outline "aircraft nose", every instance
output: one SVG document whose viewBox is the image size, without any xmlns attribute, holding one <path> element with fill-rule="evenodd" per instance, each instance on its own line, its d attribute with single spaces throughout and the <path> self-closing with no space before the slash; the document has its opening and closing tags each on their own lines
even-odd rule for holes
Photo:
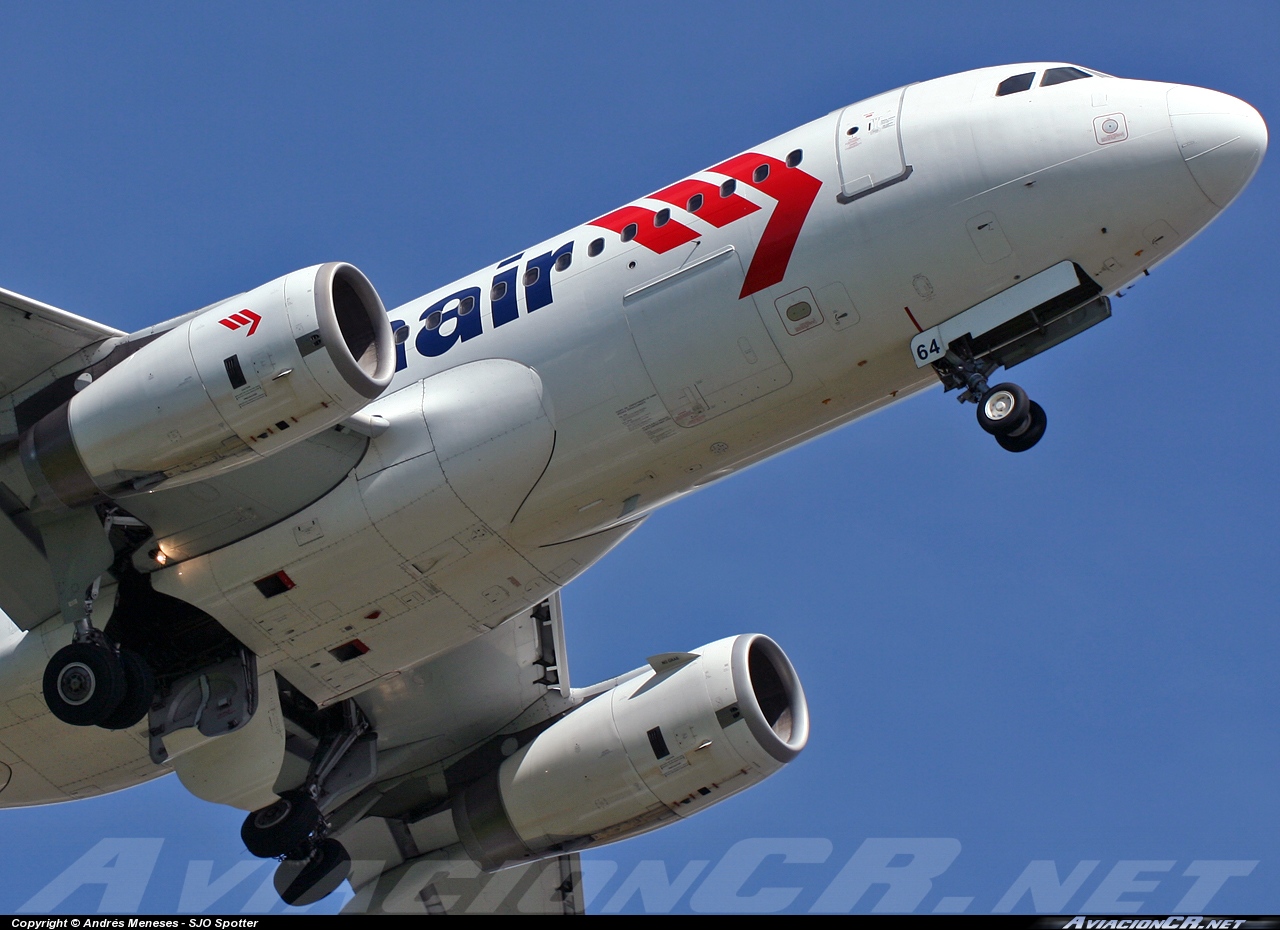
<svg viewBox="0 0 1280 930">
<path fill-rule="evenodd" d="M 1174 86 L 1168 92 L 1168 105 L 1171 122 L 1183 158 L 1196 182 L 1207 197 L 1217 206 L 1225 208 L 1247 184 L 1259 166 L 1266 150 L 1268 138 L 1267 126 L 1261 116 L 1252 106 L 1230 95 L 1195 86 Z"/>
</svg>

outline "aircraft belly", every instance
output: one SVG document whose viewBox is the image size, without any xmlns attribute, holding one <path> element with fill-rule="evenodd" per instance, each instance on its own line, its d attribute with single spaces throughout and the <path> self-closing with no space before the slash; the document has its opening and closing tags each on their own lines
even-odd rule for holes
<svg viewBox="0 0 1280 930">
<path fill-rule="evenodd" d="M 543 405 L 540 381 L 531 369 L 507 360 L 486 360 L 447 371 L 399 394 L 379 410 L 391 423 L 350 478 L 312 506 L 246 540 L 154 574 L 154 586 L 206 609 L 271 667 L 276 668 L 312 698 L 322 704 L 460 644 L 546 597 L 556 585 L 505 540 L 501 532 L 541 474 L 554 444 L 554 426 Z M 260 582 L 268 577 L 288 579 L 265 588 Z"/>
<path fill-rule="evenodd" d="M 290 520 L 243 542 L 155 575 L 155 587 L 204 608 L 258 655 L 264 664 L 275 667 L 319 704 L 460 643 L 498 623 L 526 602 L 522 588 L 516 596 L 506 576 L 522 575 L 530 584 L 541 577 L 493 531 L 476 520 L 461 528 L 436 519 L 449 509 L 434 505 L 452 492 L 423 493 L 386 515 L 387 535 L 371 522 L 357 481 L 351 479 L 297 518 L 320 527 L 324 533 L 299 544 Z M 292 587 L 268 598 L 254 581 L 283 572 Z M 416 459 L 397 467 L 413 467 Z"/>
</svg>

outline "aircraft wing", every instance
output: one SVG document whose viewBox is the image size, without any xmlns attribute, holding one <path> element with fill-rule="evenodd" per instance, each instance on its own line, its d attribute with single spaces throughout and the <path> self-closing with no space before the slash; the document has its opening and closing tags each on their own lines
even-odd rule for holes
<svg viewBox="0 0 1280 930">
<path fill-rule="evenodd" d="M 504 741 L 564 710 L 571 700 L 559 592 L 538 606 L 501 624 L 496 629 L 424 666 L 419 673 L 355 699 L 381 734 L 376 778 L 331 812 L 336 834 L 352 858 L 351 884 L 356 894 L 345 911 L 371 913 L 503 913 L 568 914 L 581 913 L 581 868 L 576 853 L 487 873 L 463 850 L 447 800 L 451 789 L 470 780 L 502 758 Z"/>
<path fill-rule="evenodd" d="M 0 288 L 0 396 L 7 395 L 77 352 L 107 339 L 126 335 L 120 331 L 10 291 Z M 20 628 L 28 629 L 57 612 L 57 606 L 52 581 L 37 534 L 20 517 L 15 521 L 12 506 L 4 506 L 4 516 L 0 518 L 0 560 L 7 568 L 0 578 L 0 606 Z M 13 427 L 0 428 L 0 434 L 7 434 Z"/>
<path fill-rule="evenodd" d="M 503 737 L 487 732 L 486 720 L 511 719 L 498 733 L 524 728 L 562 708 L 569 692 L 560 596 L 558 591 L 550 599 L 430 665 L 430 678 L 445 688 L 422 691 L 420 696 L 448 702 L 438 710 L 423 706 L 401 687 L 398 701 L 365 700 L 361 705 L 391 737 L 411 719 L 443 713 L 453 719 L 447 735 L 466 743 L 468 729 L 476 741 L 469 752 L 456 753 L 448 766 L 421 765 L 439 754 L 435 738 L 379 754 L 388 773 L 334 812 L 335 820 L 348 822 L 336 830 L 352 859 L 351 886 L 357 891 L 344 913 L 582 913 L 582 868 L 576 853 L 487 873 L 463 849 L 447 805 L 440 809 L 435 793 L 445 783 L 472 778 L 474 771 L 498 758 Z"/>
<path fill-rule="evenodd" d="M 124 336 L 123 332 L 7 290 L 0 288 L 0 396 L 6 395 L 77 351 L 109 338 Z"/>
</svg>

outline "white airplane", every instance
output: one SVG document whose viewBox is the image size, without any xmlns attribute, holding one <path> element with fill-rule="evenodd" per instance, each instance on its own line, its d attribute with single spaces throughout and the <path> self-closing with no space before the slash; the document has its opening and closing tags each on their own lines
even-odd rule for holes
<svg viewBox="0 0 1280 930">
<path fill-rule="evenodd" d="M 44 804 L 114 791 L 172 771 L 195 796 L 249 811 L 241 835 L 252 854 L 281 859 L 275 885 L 288 903 L 317 901 L 349 877 L 362 911 L 580 911 L 578 851 L 650 831 L 752 786 L 796 757 L 808 739 L 808 709 L 796 671 L 773 639 L 753 633 L 651 658 L 644 667 L 586 688 L 571 688 L 558 592 L 666 503 L 775 453 L 938 383 L 975 405 L 979 427 L 1012 453 L 1032 449 L 1046 432 L 1047 415 L 1020 387 L 991 377 L 1109 317 L 1109 298 L 1177 250 L 1228 206 L 1254 175 L 1268 144 L 1264 120 L 1242 100 L 1198 87 L 1120 79 L 1061 62 L 988 68 L 902 87 L 820 118 L 387 313 L 370 281 L 348 263 L 320 264 L 131 335 L 18 295 L 0 291 L 0 401 L 1 607 L 12 620 L 0 636 L 0 807 Z"/>
</svg>

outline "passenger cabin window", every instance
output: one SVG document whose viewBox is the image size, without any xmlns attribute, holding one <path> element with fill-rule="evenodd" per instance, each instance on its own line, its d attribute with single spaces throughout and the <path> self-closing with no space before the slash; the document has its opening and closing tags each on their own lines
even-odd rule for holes
<svg viewBox="0 0 1280 930">
<path fill-rule="evenodd" d="M 1025 91 L 1031 88 L 1035 77 L 1035 72 L 1030 72 L 1013 76 L 1006 79 L 999 84 L 995 96 L 1003 96 Z"/>
<path fill-rule="evenodd" d="M 704 199 L 703 194 L 697 193 L 690 198 L 687 205 L 687 212 L 694 213 L 701 209 L 704 203 Z"/>
<path fill-rule="evenodd" d="M 603 238 L 597 238 L 588 245 L 587 252 L 589 257 L 595 257 L 603 252 L 605 244 Z"/>
<path fill-rule="evenodd" d="M 1049 86 L 1079 79 L 1093 77 L 1089 73 L 1074 67 L 1049 68 L 1045 73 L 1040 83 L 1041 87 Z"/>
</svg>

